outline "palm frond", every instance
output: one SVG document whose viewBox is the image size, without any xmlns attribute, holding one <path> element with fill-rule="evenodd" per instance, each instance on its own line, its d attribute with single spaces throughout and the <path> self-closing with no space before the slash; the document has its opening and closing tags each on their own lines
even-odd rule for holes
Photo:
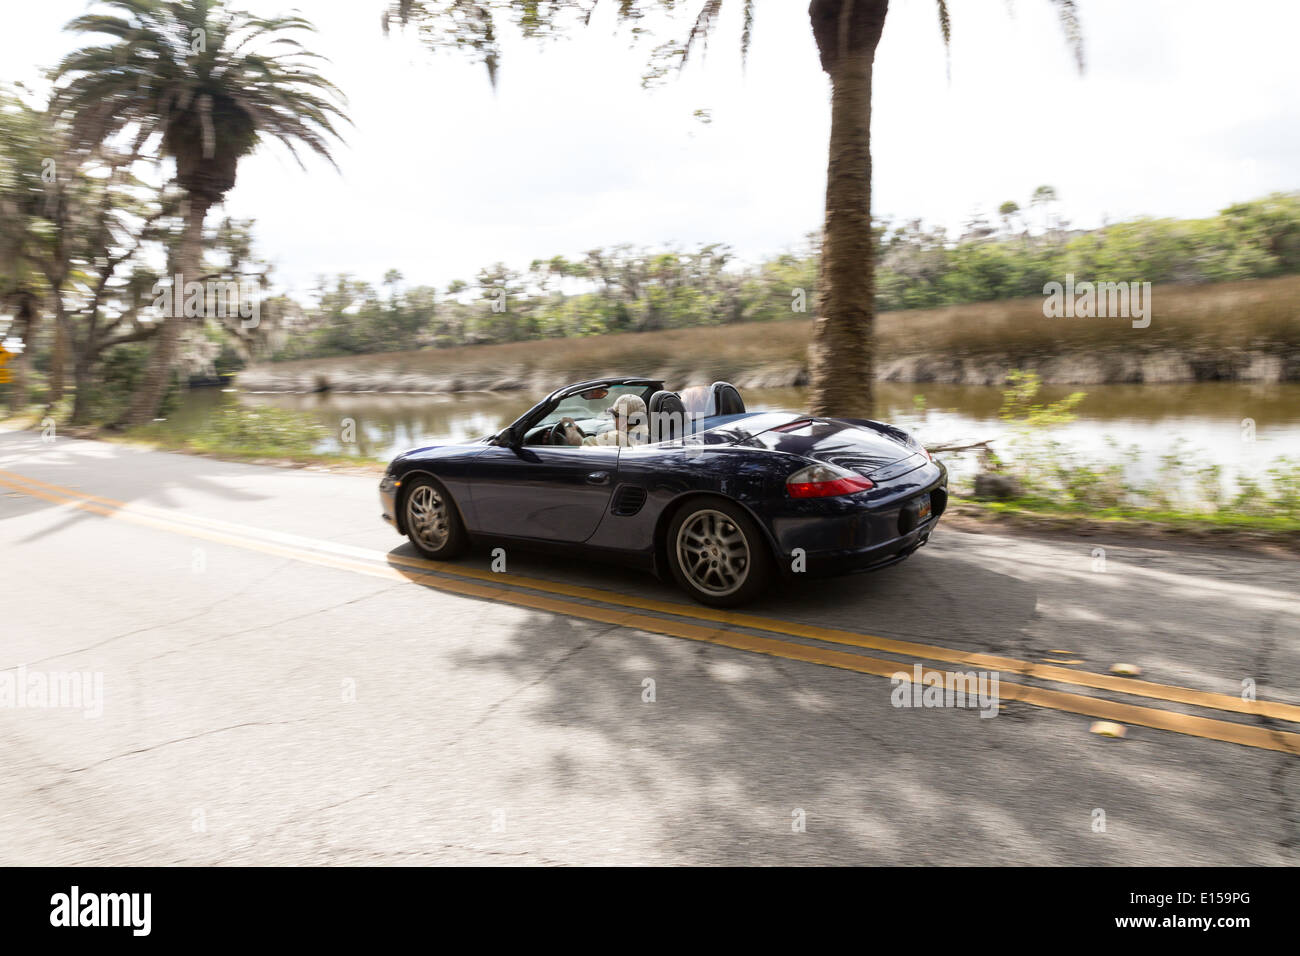
<svg viewBox="0 0 1300 956">
<path fill-rule="evenodd" d="M 1076 0 L 1052 0 L 1053 4 L 1057 7 L 1058 15 L 1066 36 L 1067 41 L 1074 55 L 1078 70 L 1082 73 L 1085 67 L 1083 38 Z"/>
<path fill-rule="evenodd" d="M 951 82 L 951 25 L 949 12 L 946 0 L 937 0 L 938 15 L 941 33 L 943 39 L 945 56 L 945 68 L 949 82 Z"/>
<path fill-rule="evenodd" d="M 752 38 L 755 0 L 744 0 L 742 13 L 741 55 L 742 69 L 745 67 Z"/>
<path fill-rule="evenodd" d="M 100 0 L 104 13 L 91 11 L 66 25 L 70 32 L 108 37 L 110 42 L 87 46 L 67 55 L 53 73 L 56 85 L 55 103 L 85 148 L 128 134 L 136 151 L 157 136 L 162 154 L 176 159 L 178 180 L 188 191 L 201 190 L 213 202 L 232 186 L 238 160 L 262 141 L 281 142 L 301 164 L 296 146 L 303 145 L 333 163 L 330 143 L 340 139 L 338 124 L 346 121 L 346 97 L 315 68 L 324 58 L 306 47 L 300 37 L 315 31 L 311 23 L 299 14 L 267 18 L 233 10 L 222 0 Z"/>
<path fill-rule="evenodd" d="M 679 66 L 679 70 L 685 67 L 694 46 L 697 42 L 703 47 L 707 47 L 708 38 L 716 18 L 721 10 L 722 0 L 705 0 L 682 48 Z"/>
<path fill-rule="evenodd" d="M 1082 27 L 1079 18 L 1077 0 L 1049 0 L 1057 9 L 1059 19 L 1066 35 L 1066 39 L 1076 62 L 1078 70 L 1082 73 L 1085 67 Z M 936 0 L 937 4 L 941 30 L 946 52 L 950 49 L 951 29 L 947 0 Z M 1008 12 L 1011 12 L 1010 0 L 1008 0 Z"/>
</svg>

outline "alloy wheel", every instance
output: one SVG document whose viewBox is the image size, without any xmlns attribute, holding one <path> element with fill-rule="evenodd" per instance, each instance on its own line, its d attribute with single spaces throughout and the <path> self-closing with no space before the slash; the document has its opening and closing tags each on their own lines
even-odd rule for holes
<svg viewBox="0 0 1300 956">
<path fill-rule="evenodd" d="M 693 587 L 711 596 L 722 597 L 732 594 L 742 586 L 748 577 L 751 565 L 749 543 L 743 531 L 728 515 L 716 510 L 708 509 L 693 513 L 679 528 L 676 543 L 676 554 L 680 568 Z"/>
<path fill-rule="evenodd" d="M 422 484 L 412 490 L 407 502 L 407 528 L 423 547 L 430 551 L 438 552 L 446 543 L 450 533 L 446 501 L 432 485 Z"/>
</svg>

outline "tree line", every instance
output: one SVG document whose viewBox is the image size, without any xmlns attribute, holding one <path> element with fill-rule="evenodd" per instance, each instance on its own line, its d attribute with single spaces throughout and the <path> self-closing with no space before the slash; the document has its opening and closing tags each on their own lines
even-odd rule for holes
<svg viewBox="0 0 1300 956">
<path fill-rule="evenodd" d="M 235 185 L 240 161 L 266 141 L 331 159 L 347 119 L 343 94 L 318 70 L 323 59 L 306 45 L 313 25 L 301 16 L 258 17 L 218 0 L 96 0 L 64 29 L 90 41 L 67 55 L 49 75 L 55 91 L 47 105 L 0 104 L 0 110 L 20 114 L 0 135 L 5 152 L 0 215 L 0 300 L 14 306 L 18 334 L 35 343 L 47 310 L 53 312 L 54 341 L 49 399 L 60 398 L 69 361 L 77 384 L 73 418 L 81 422 L 91 413 L 87 397 L 109 355 L 149 339 L 148 359 L 118 423 L 145 423 L 161 409 L 185 336 L 196 331 L 190 314 L 145 316 L 133 284 L 145 277 L 143 249 L 160 244 L 167 258 L 166 274 L 181 276 L 186 287 L 212 279 L 203 260 L 206 218 Z M 875 251 L 870 205 L 870 106 L 874 52 L 887 14 L 888 0 L 811 0 L 808 22 L 832 93 L 828 177 L 812 339 L 812 406 L 819 414 L 871 414 Z M 544 41 L 593 23 L 595 0 L 436 2 L 383 0 L 382 27 L 413 25 L 432 50 L 457 50 L 483 63 L 493 84 L 501 67 L 503 30 L 509 26 L 526 41 Z M 609 8 L 616 24 L 639 42 L 665 29 L 645 66 L 643 81 L 649 86 L 683 70 L 695 49 L 702 52 L 720 19 L 725 0 L 702 0 L 691 9 L 675 0 L 622 0 Z M 695 285 L 674 288 L 659 276 L 643 298 L 627 287 L 622 294 L 643 308 L 640 317 L 615 302 L 603 323 L 667 325 L 683 303 L 699 302 Z M 548 324 L 543 314 L 534 328 L 516 314 L 499 330 L 476 314 L 473 335 L 530 336 Z M 1081 70 L 1084 59 L 1075 0 L 1052 0 Z M 9 404 L 25 407 L 34 350 L 20 356 Z M 740 0 L 739 49 L 744 63 L 757 14 L 755 0 Z M 936 0 L 939 32 L 946 46 L 952 33 L 947 1 Z M 136 176 L 141 165 L 170 177 L 152 192 Z"/>
<path fill-rule="evenodd" d="M 389 271 L 380 287 L 348 275 L 320 280 L 306 303 L 277 299 L 271 312 L 293 318 L 269 341 L 262 358 L 294 359 L 614 333 L 790 319 L 809 313 L 816 298 L 820 269 L 818 237 L 810 236 L 804 246 L 752 264 L 739 264 L 725 245 L 706 244 L 689 251 L 640 249 L 630 245 L 593 249 L 580 256 L 537 259 L 521 270 L 498 263 L 444 287 L 406 286 L 400 273 Z M 1004 202 L 998 220 L 973 219 L 957 237 L 916 220 L 876 223 L 876 312 L 895 311 L 1042 295 L 1044 285 L 1072 273 L 1083 279 L 1169 283 L 1219 282 L 1300 273 L 1300 193 L 1285 193 L 1236 204 L 1204 219 L 1136 219 L 1078 231 L 1049 211 L 1012 215 Z"/>
</svg>

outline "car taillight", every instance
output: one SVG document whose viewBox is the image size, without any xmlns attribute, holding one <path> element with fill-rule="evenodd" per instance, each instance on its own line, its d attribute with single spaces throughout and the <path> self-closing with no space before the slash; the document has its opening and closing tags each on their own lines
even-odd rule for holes
<svg viewBox="0 0 1300 956">
<path fill-rule="evenodd" d="M 786 487 L 788 494 L 795 498 L 812 498 L 845 495 L 871 489 L 875 486 L 870 480 L 843 469 L 836 468 L 822 464 L 815 464 L 795 472 L 787 478 Z"/>
</svg>

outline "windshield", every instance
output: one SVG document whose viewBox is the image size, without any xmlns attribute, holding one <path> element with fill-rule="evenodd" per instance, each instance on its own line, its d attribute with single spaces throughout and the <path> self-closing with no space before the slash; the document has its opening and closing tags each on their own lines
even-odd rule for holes
<svg viewBox="0 0 1300 956">
<path fill-rule="evenodd" d="M 559 405 L 538 422 L 540 426 L 553 425 L 564 418 L 571 418 L 581 425 L 585 422 L 593 422 L 600 419 L 609 420 L 608 410 L 618 398 L 624 395 L 634 395 L 647 400 L 650 389 L 643 385 L 612 385 L 597 388 L 567 396 L 560 401 Z"/>
</svg>

